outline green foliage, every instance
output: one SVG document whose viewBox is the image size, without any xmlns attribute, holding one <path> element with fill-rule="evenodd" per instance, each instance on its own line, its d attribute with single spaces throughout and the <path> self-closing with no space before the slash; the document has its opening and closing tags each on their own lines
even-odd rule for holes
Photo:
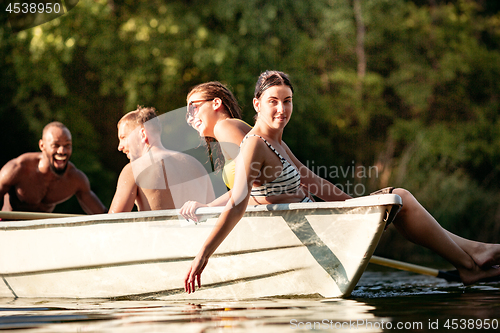
<svg viewBox="0 0 500 333">
<path fill-rule="evenodd" d="M 265 69 L 278 69 L 289 73 L 295 86 L 294 114 L 283 138 L 303 162 L 320 166 L 377 166 L 380 172 L 371 179 L 345 177 L 331 180 L 336 183 L 351 181 L 367 185 L 367 192 L 388 185 L 402 186 L 411 190 L 446 227 L 466 236 L 488 238 L 498 234 L 500 138 L 499 100 L 500 94 L 500 8 L 487 1 L 401 1 L 379 0 L 361 1 L 361 15 L 365 33 L 362 45 L 366 58 L 366 73 L 360 74 L 357 53 L 359 32 L 352 0 L 299 1 L 295 0 L 113 1 L 82 1 L 66 15 L 37 27 L 14 34 L 0 27 L 0 61 L 1 71 L 0 118 L 4 142 L 15 136 L 19 146 L 2 148 L 0 164 L 28 150 L 36 150 L 42 127 L 49 121 L 59 120 L 67 124 L 73 134 L 75 148 L 72 160 L 88 175 L 97 194 L 109 205 L 114 191 L 117 177 L 126 160 L 117 150 L 116 123 L 121 116 L 139 105 L 154 106 L 162 113 L 185 106 L 186 94 L 191 86 L 208 80 L 219 80 L 231 86 L 243 108 L 244 118 L 251 123 L 254 114 L 251 101 L 256 77 Z M 70 212 L 77 209 L 77 203 L 61 208 Z M 484 235 L 481 230 L 498 230 Z"/>
</svg>

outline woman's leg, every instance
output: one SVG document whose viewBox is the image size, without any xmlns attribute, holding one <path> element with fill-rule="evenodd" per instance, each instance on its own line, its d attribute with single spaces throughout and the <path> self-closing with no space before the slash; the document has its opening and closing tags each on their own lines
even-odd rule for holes
<svg viewBox="0 0 500 333">
<path fill-rule="evenodd" d="M 403 207 L 396 217 L 394 224 L 398 231 L 409 240 L 417 244 L 428 248 L 435 252 L 447 260 L 456 267 L 464 284 L 470 284 L 482 279 L 494 276 L 500 275 L 500 269 L 489 267 L 482 269 L 483 264 L 497 264 L 500 257 L 500 245 L 496 244 L 487 244 L 470 241 L 455 235 L 444 229 L 423 207 L 414 197 L 409 191 L 397 188 L 392 193 L 400 195 L 403 200 Z"/>
<path fill-rule="evenodd" d="M 500 264 L 500 244 L 495 244 L 485 243 L 469 240 L 456 235 L 448 231 L 447 231 L 449 235 L 457 245 L 458 245 L 466 252 L 471 256 L 478 266 L 483 267 L 488 267 Z"/>
</svg>

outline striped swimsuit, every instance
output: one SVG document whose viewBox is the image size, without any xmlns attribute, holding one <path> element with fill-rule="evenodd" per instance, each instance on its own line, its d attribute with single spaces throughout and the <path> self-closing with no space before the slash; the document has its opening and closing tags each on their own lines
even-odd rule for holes
<svg viewBox="0 0 500 333">
<path fill-rule="evenodd" d="M 300 186 L 301 182 L 300 175 L 296 168 L 291 165 L 269 142 L 259 135 L 253 134 L 247 136 L 242 140 L 241 145 L 249 136 L 256 136 L 262 139 L 273 152 L 280 158 L 283 167 L 279 176 L 272 181 L 259 186 L 252 187 L 251 194 L 252 197 L 266 197 L 283 194 L 292 194 L 296 193 Z M 307 196 L 300 202 L 313 202 Z"/>
</svg>

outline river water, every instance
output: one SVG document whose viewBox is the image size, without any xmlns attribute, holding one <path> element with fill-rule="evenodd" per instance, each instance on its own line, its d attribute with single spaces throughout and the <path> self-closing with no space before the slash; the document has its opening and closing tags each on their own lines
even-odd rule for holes
<svg viewBox="0 0 500 333">
<path fill-rule="evenodd" d="M 426 332 L 475 331 L 498 331 L 500 327 L 500 282 L 465 287 L 458 283 L 450 283 L 441 279 L 396 271 L 375 271 L 367 270 L 349 299 L 301 298 L 280 298 L 239 301 L 203 301 L 197 302 L 175 301 L 164 301 L 156 299 L 138 300 L 126 300 L 18 299 L 0 298 L 0 330 L 8 331 L 37 333 L 42 332 L 134 332 L 187 332 L 207 333 L 212 332 L 308 332 L 312 331 L 363 332 L 385 332 L 398 330 Z"/>
</svg>

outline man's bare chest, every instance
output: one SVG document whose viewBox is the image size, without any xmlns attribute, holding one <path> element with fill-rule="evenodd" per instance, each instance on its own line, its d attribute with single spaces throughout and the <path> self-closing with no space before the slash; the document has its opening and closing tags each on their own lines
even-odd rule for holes
<svg viewBox="0 0 500 333">
<path fill-rule="evenodd" d="M 43 204 L 56 204 L 66 200 L 74 194 L 74 186 L 72 186 L 71 182 L 64 178 L 58 179 L 49 179 L 43 175 L 35 174 L 36 175 L 25 176 L 22 180 L 15 188 L 16 199 L 21 202 L 32 205 Z"/>
</svg>

